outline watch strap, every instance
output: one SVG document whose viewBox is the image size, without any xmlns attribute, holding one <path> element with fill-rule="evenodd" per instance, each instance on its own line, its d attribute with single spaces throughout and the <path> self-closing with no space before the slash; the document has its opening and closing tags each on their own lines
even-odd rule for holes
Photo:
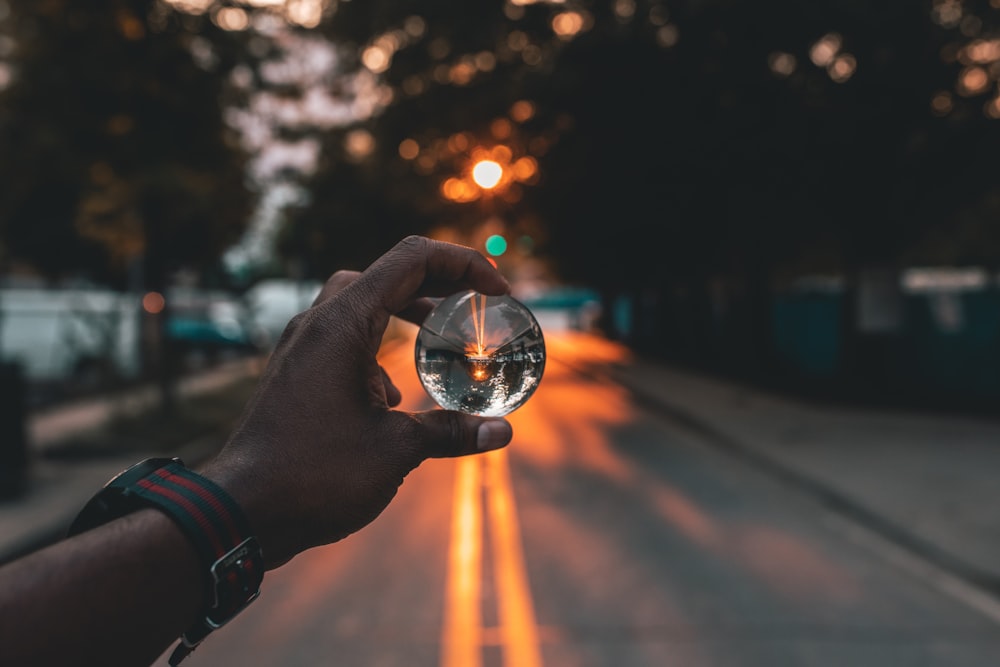
<svg viewBox="0 0 1000 667">
<path fill-rule="evenodd" d="M 169 665 L 177 665 L 211 632 L 226 623 L 257 597 L 264 572 L 260 548 L 242 511 L 230 495 L 213 482 L 195 473 L 177 462 L 172 462 L 157 469 L 128 488 L 128 492 L 165 511 L 177 524 L 194 545 L 205 567 L 206 601 L 203 612 L 195 623 L 185 632 L 170 658 Z"/>
<path fill-rule="evenodd" d="M 163 510 L 176 522 L 184 533 L 195 545 L 200 556 L 210 566 L 236 546 L 252 535 L 249 525 L 242 512 L 233 499 L 216 484 L 176 462 L 171 462 L 153 471 L 129 487 L 126 491 Z"/>
<path fill-rule="evenodd" d="M 134 499 L 127 497 L 126 490 L 139 480 L 164 466 L 175 462 L 183 466 L 181 458 L 148 458 L 133 465 L 114 476 L 101 490 L 90 499 L 77 515 L 67 531 L 67 536 L 73 536 L 127 515 L 137 509 Z"/>
<path fill-rule="evenodd" d="M 84 507 L 68 532 L 73 535 L 144 507 L 157 508 L 167 515 L 192 543 L 203 566 L 205 601 L 198 619 L 184 634 L 169 660 L 171 667 L 179 664 L 207 635 L 230 620 L 258 596 L 264 572 L 264 564 L 260 547 L 242 510 L 232 497 L 214 482 L 186 468 L 180 458 L 168 459 L 146 459 L 116 476 Z"/>
</svg>

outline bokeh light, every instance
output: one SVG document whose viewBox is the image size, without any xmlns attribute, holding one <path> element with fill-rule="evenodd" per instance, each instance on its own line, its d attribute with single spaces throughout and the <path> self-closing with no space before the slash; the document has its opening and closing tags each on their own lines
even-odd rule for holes
<svg viewBox="0 0 1000 667">
<path fill-rule="evenodd" d="M 843 54 L 836 57 L 828 68 L 828 72 L 833 80 L 839 83 L 845 82 L 851 78 L 856 70 L 857 64 L 856 59 L 850 54 Z"/>
<path fill-rule="evenodd" d="M 481 187 L 488 190 L 496 187 L 503 176 L 503 167 L 497 162 L 493 160 L 483 160 L 478 162 L 473 166 L 472 173 L 472 177 L 475 183 Z"/>
<path fill-rule="evenodd" d="M 771 71 L 780 76 L 789 76 L 796 70 L 797 62 L 795 56 L 789 53 L 781 52 L 775 52 L 769 55 L 768 62 Z"/>
<path fill-rule="evenodd" d="M 516 102 L 511 106 L 509 114 L 512 119 L 519 123 L 523 123 L 531 119 L 536 113 L 535 105 L 531 102 L 526 100 L 521 100 Z"/>
<path fill-rule="evenodd" d="M 960 0 L 935 0 L 931 13 L 932 19 L 941 26 L 948 28 L 952 28 L 958 26 L 963 16 L 963 8 Z"/>
<path fill-rule="evenodd" d="M 959 57 L 964 64 L 989 64 L 994 62 L 1000 60 L 1000 39 L 992 39 L 990 40 L 978 39 L 972 42 L 961 51 Z"/>
<path fill-rule="evenodd" d="M 161 313 L 165 307 L 165 297 L 159 292 L 152 291 L 147 293 L 143 296 L 142 303 L 143 308 L 147 313 L 154 314 Z"/>
<path fill-rule="evenodd" d="M 365 67 L 374 73 L 382 73 L 386 71 L 391 63 L 391 53 L 381 45 L 373 45 L 366 48 L 362 53 L 361 60 Z"/>
<path fill-rule="evenodd" d="M 400 156 L 405 159 L 410 160 L 414 159 L 418 156 L 420 148 L 418 143 L 414 140 L 409 138 L 404 140 L 399 144 L 398 151 Z"/>
<path fill-rule="evenodd" d="M 498 118 L 493 121 L 490 126 L 491 135 L 498 140 L 506 140 L 511 136 L 513 129 L 511 122 L 506 118 Z"/>
<path fill-rule="evenodd" d="M 832 64 L 842 45 L 842 37 L 836 33 L 828 33 L 816 42 L 815 42 L 810 51 L 810 58 L 815 65 L 819 67 L 826 67 Z"/>
<path fill-rule="evenodd" d="M 286 15 L 289 21 L 306 28 L 311 28 L 316 27 L 320 23 L 323 13 L 323 6 L 319 0 L 292 0 L 287 3 L 286 11 Z"/>
<path fill-rule="evenodd" d="M 676 25 L 669 23 L 660 27 L 656 33 L 656 40 L 658 45 L 665 48 L 673 47 L 679 42 L 679 31 Z"/>
<path fill-rule="evenodd" d="M 986 91 L 990 84 L 990 79 L 985 69 L 977 66 L 973 66 L 964 69 L 959 76 L 957 87 L 959 94 L 966 96 L 972 96 L 980 94 Z"/>
<path fill-rule="evenodd" d="M 946 91 L 940 91 L 934 95 L 931 101 L 931 108 L 932 112 L 935 116 L 944 117 L 952 111 L 954 105 L 952 95 Z"/>
<path fill-rule="evenodd" d="M 985 104 L 984 111 L 987 116 L 992 119 L 1000 119 L 1000 98 L 994 98 Z"/>
<path fill-rule="evenodd" d="M 507 251 L 508 245 L 507 240 L 501 235 L 494 234 L 487 238 L 485 245 L 486 251 L 491 255 L 495 257 L 502 256 Z"/>
<path fill-rule="evenodd" d="M 194 15 L 200 15 L 205 13 L 209 8 L 213 4 L 214 0 L 167 0 L 170 5 L 183 12 Z"/>
<path fill-rule="evenodd" d="M 237 7 L 225 7 L 218 10 L 213 16 L 213 20 L 218 26 L 224 30 L 233 31 L 240 31 L 246 29 L 249 25 L 249 17 L 246 11 Z"/>
<path fill-rule="evenodd" d="M 574 11 L 570 11 L 560 13 L 553 17 L 551 24 L 554 33 L 559 37 L 563 39 L 570 39 L 579 33 L 584 28 L 584 18 L 581 13 Z"/>
<path fill-rule="evenodd" d="M 473 201 L 479 197 L 479 192 L 475 185 L 461 179 L 455 178 L 448 178 L 442 185 L 441 191 L 443 196 L 447 199 L 457 202 L 462 203 Z"/>
<path fill-rule="evenodd" d="M 355 160 L 359 160 L 368 156 L 374 151 L 375 145 L 375 138 L 369 131 L 362 129 L 357 129 L 348 133 L 345 138 L 345 149 L 348 155 Z"/>
<path fill-rule="evenodd" d="M 620 21 L 625 22 L 634 17 L 636 10 L 636 4 L 635 0 L 615 0 L 613 7 L 615 15 Z"/>
<path fill-rule="evenodd" d="M 448 150 L 455 154 L 462 152 L 468 149 L 469 145 L 469 136 L 464 133 L 455 133 L 448 138 L 447 145 Z"/>
</svg>

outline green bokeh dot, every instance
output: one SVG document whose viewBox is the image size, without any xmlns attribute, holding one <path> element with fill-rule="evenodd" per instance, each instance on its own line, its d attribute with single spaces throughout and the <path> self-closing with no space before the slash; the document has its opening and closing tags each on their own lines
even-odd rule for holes
<svg viewBox="0 0 1000 667">
<path fill-rule="evenodd" d="M 485 246 L 488 253 L 493 256 L 501 256 L 506 252 L 508 243 L 502 235 L 491 235 L 486 241 Z"/>
</svg>

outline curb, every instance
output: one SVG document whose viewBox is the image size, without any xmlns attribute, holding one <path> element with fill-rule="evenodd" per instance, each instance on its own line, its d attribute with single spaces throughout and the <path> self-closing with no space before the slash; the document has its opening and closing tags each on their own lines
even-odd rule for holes
<svg viewBox="0 0 1000 667">
<path fill-rule="evenodd" d="M 1000 577 L 970 564 L 960 557 L 917 535 L 863 503 L 829 485 L 796 469 L 715 427 L 708 420 L 632 383 L 620 369 L 612 368 L 607 374 L 630 392 L 637 404 L 697 434 L 708 444 L 744 462 L 787 485 L 811 496 L 832 512 L 875 533 L 895 545 L 927 561 L 969 584 L 1000 597 Z M 581 374 L 595 377 L 594 372 L 573 368 Z"/>
<path fill-rule="evenodd" d="M 87 491 L 90 495 L 82 497 L 67 497 L 64 510 L 50 516 L 45 522 L 36 525 L 15 540 L 0 544 L 0 566 L 28 554 L 55 543 L 65 537 L 66 530 L 78 512 L 93 493 L 97 493 L 99 486 Z M 220 448 L 224 441 L 224 437 L 217 434 L 207 434 L 182 445 L 170 453 L 174 456 L 179 456 L 188 466 L 195 467 L 207 460 Z M 109 479 L 122 469 L 121 459 L 113 459 L 116 463 L 108 462 L 103 482 Z M 135 462 L 154 454 L 148 453 L 136 456 Z"/>
</svg>

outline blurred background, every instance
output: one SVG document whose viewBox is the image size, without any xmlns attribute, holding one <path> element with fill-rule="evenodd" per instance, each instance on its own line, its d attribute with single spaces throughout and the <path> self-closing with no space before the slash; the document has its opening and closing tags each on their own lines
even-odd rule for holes
<svg viewBox="0 0 1000 667">
<path fill-rule="evenodd" d="M 194 0 L 70 3 L 4 1 L 0 6 L 0 135 L 3 350 L 7 358 L 23 357 L 29 381 L 54 382 L 32 402 L 81 386 L 151 373 L 171 345 L 201 356 L 267 344 L 325 277 L 338 268 L 362 268 L 407 233 L 418 233 L 469 244 L 492 254 L 526 300 L 539 296 L 598 302 L 602 330 L 649 354 L 721 373 L 872 401 L 920 401 L 981 409 L 1000 399 L 1000 311 L 997 300 L 1000 188 L 993 172 L 1000 115 L 1000 44 L 993 31 L 1000 14 L 989 2 L 774 2 L 763 7 L 737 2 L 338 2 L 331 0 Z M 476 182 L 472 167 L 487 160 L 498 170 L 495 181 Z"/>
<path fill-rule="evenodd" d="M 594 336 L 575 348 L 577 366 L 617 345 L 615 355 L 753 389 L 850 408 L 993 420 L 1000 390 L 1000 0 L 779 0 L 762 4 L 724 0 L 506 0 L 458 1 L 262 0 L 0 0 L 0 350 L 7 495 L 22 494 L 32 454 L 30 417 L 90 396 L 125 395 L 153 386 L 157 410 L 176 415 L 189 378 L 235 364 L 252 376 L 291 316 L 308 306 L 325 278 L 339 268 L 361 269 L 409 233 L 475 246 L 491 258 L 546 327 Z"/>
</svg>

